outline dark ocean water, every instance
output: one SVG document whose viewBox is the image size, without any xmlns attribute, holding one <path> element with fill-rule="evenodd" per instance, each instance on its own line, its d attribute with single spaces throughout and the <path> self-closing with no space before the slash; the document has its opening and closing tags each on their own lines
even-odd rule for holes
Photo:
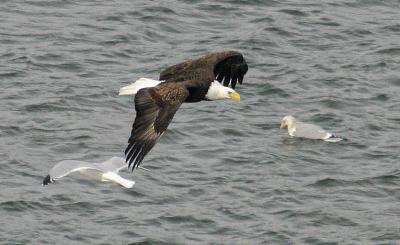
<svg viewBox="0 0 400 245">
<path fill-rule="evenodd" d="M 243 1 L 239 0 L 217 1 L 102 1 L 1 0 L 0 9 L 0 244 L 400 244 L 400 2 L 372 0 L 328 1 Z M 249 71 L 243 84 L 236 89 L 243 96 L 240 104 L 232 101 L 204 102 L 182 106 L 165 134 L 142 164 L 152 172 L 140 170 L 122 175 L 137 181 L 133 189 L 124 189 L 114 184 L 88 180 L 77 174 L 45 188 L 40 185 L 43 177 L 56 162 L 66 159 L 103 161 L 124 151 L 134 117 L 133 98 L 117 96 L 119 88 L 140 77 L 158 78 L 159 72 L 167 66 L 214 51 L 235 50 L 243 53 L 249 64 Z M 332 143 L 288 138 L 287 131 L 278 129 L 281 117 L 290 113 L 304 121 L 315 123 L 348 139 L 339 143 Z"/>
</svg>

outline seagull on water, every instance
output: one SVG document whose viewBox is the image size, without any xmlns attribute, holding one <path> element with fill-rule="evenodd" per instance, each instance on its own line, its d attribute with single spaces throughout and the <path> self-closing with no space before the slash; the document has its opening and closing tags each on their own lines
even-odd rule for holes
<svg viewBox="0 0 400 245">
<path fill-rule="evenodd" d="M 290 115 L 283 117 L 280 127 L 282 129 L 287 127 L 289 135 L 293 137 L 297 137 L 311 139 L 320 139 L 329 142 L 337 142 L 342 140 L 342 138 L 340 138 L 331 133 L 326 131 L 317 125 L 305 123 L 298 121 L 297 119 Z"/>
</svg>

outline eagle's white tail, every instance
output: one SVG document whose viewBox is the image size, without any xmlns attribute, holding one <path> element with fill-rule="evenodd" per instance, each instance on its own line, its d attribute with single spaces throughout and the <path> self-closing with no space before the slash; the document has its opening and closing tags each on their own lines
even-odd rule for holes
<svg viewBox="0 0 400 245">
<path fill-rule="evenodd" d="M 102 180 L 105 181 L 110 180 L 115 182 L 125 187 L 126 188 L 132 188 L 135 183 L 135 181 L 128 180 L 123 178 L 119 175 L 117 173 L 111 172 L 107 172 L 102 175 Z"/>
<path fill-rule="evenodd" d="M 133 83 L 127 86 L 120 88 L 119 93 L 119 95 L 133 95 L 137 93 L 140 89 L 144 88 L 157 86 L 161 81 L 145 78 L 140 78 Z"/>
</svg>

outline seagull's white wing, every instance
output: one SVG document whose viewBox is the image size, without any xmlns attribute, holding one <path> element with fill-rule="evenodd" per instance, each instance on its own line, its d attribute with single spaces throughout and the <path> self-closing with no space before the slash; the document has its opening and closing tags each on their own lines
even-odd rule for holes
<svg viewBox="0 0 400 245">
<path fill-rule="evenodd" d="M 49 173 L 45 178 L 43 181 L 43 185 L 47 185 L 48 184 L 54 180 L 64 177 L 73 172 L 79 171 L 81 170 L 92 169 L 100 171 L 104 171 L 95 164 L 87 162 L 75 160 L 63 160 L 55 165 L 49 172 Z"/>
<path fill-rule="evenodd" d="M 95 166 L 100 169 L 104 172 L 118 172 L 122 169 L 127 168 L 127 164 L 124 158 L 120 157 L 113 157 L 102 163 L 94 163 Z"/>
<path fill-rule="evenodd" d="M 91 163 L 83 161 L 73 160 L 65 160 L 58 163 L 50 170 L 49 174 L 45 177 L 43 181 L 43 185 L 46 185 L 50 183 L 54 180 L 59 179 L 73 172 L 84 170 L 96 170 L 100 172 L 102 180 L 110 180 L 115 182 L 127 188 L 132 188 L 135 183 L 134 181 L 128 180 L 123 178 L 116 173 L 120 170 L 127 167 L 127 165 L 124 158 L 118 157 L 113 157 L 102 163 Z"/>
<path fill-rule="evenodd" d="M 113 181 L 125 187 L 126 188 L 132 188 L 135 183 L 135 181 L 132 181 L 124 178 L 117 174 L 118 173 L 112 172 L 107 172 L 103 174 L 102 177 L 104 179 Z"/>
</svg>

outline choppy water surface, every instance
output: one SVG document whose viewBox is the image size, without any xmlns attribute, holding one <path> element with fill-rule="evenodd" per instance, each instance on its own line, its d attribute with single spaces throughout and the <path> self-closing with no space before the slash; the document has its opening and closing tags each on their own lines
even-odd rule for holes
<svg viewBox="0 0 400 245">
<path fill-rule="evenodd" d="M 398 1 L 256 1 L 174 1 L 159 3 L 155 1 L 41 1 L 3 0 L 0 4 L 0 186 L 0 238 L 2 244 L 321 244 L 400 244 L 400 163 L 399 159 L 400 109 L 400 6 Z M 116 185 L 88 180 L 76 174 L 44 189 L 39 183 L 56 162 L 66 159 L 100 161 L 123 154 L 134 117 L 133 98 L 116 96 L 119 88 L 140 77 L 157 78 L 160 71 L 167 66 L 214 51 L 237 50 L 245 55 L 250 68 L 243 85 L 237 89 L 242 95 L 242 101 L 206 102 L 182 105 L 165 135 L 142 163 L 152 172 L 141 170 L 122 174 L 137 181 L 134 189 L 124 189 Z M 305 121 L 316 123 L 348 139 L 337 144 L 288 138 L 286 131 L 277 127 L 284 114 L 292 114 Z"/>
</svg>

